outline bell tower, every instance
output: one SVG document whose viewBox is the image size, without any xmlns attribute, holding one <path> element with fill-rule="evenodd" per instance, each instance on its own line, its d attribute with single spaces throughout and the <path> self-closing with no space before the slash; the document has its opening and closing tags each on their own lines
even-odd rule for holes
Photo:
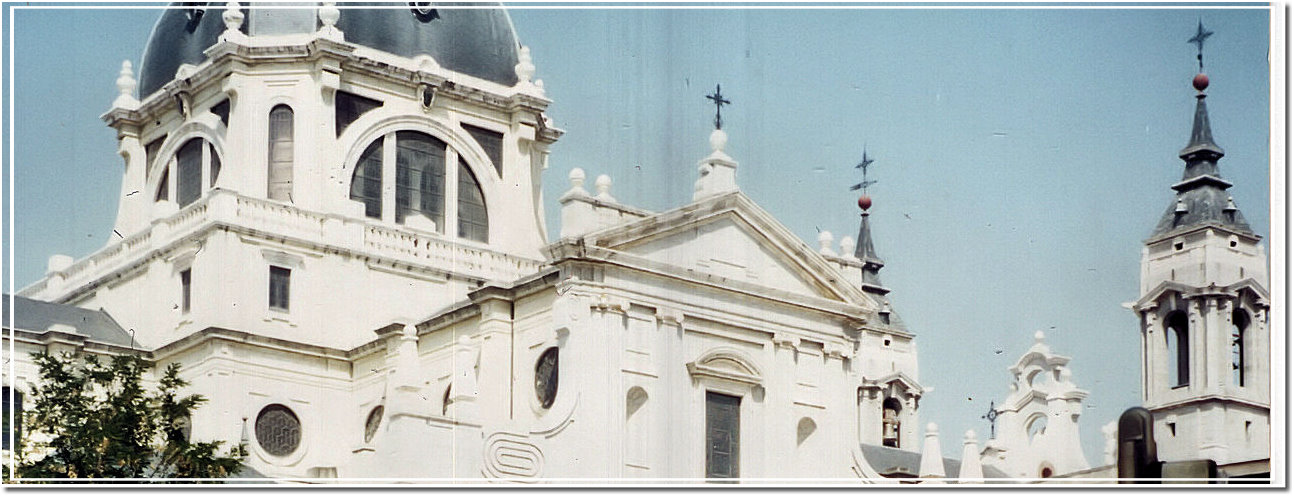
<svg viewBox="0 0 1294 496">
<path fill-rule="evenodd" d="M 1250 228 L 1228 191 L 1232 184 L 1221 176 L 1218 162 L 1225 154 L 1213 140 L 1205 101 L 1209 78 L 1203 73 L 1201 56 L 1201 71 L 1193 80 L 1197 100 L 1190 139 L 1179 155 L 1185 164 L 1182 180 L 1170 186 L 1177 193 L 1142 249 L 1140 297 L 1131 309 L 1140 317 L 1143 403 L 1152 413 L 1160 458 L 1166 461 L 1209 458 L 1221 465 L 1270 458 L 1269 332 L 1268 321 L 1269 303 L 1267 257 L 1258 235 Z M 1193 42 L 1201 45 L 1210 33 L 1201 26 Z"/>
</svg>

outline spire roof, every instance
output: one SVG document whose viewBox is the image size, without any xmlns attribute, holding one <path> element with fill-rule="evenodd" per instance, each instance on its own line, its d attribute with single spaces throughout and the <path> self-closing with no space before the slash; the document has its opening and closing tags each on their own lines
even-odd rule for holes
<svg viewBox="0 0 1294 496">
<path fill-rule="evenodd" d="M 1209 83 L 1207 75 L 1200 73 L 1193 80 L 1194 87 L 1198 90 L 1196 107 L 1189 143 L 1180 151 L 1179 156 L 1185 163 L 1182 180 L 1171 187 L 1178 192 L 1175 199 L 1161 218 L 1151 235 L 1152 241 L 1204 225 L 1212 225 L 1240 234 L 1256 237 L 1227 191 L 1233 184 L 1221 177 L 1217 162 L 1226 154 L 1213 140 L 1204 91 Z"/>
</svg>

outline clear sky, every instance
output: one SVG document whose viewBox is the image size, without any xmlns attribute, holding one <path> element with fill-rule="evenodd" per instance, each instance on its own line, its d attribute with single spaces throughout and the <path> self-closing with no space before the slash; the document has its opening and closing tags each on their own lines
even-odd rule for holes
<svg viewBox="0 0 1294 496">
<path fill-rule="evenodd" d="M 1212 80 L 1208 100 L 1215 140 L 1227 153 L 1220 166 L 1240 209 L 1260 236 L 1269 235 L 1269 116 L 1268 11 L 1236 9 L 802 9 L 712 10 L 534 9 L 523 6 L 510 12 L 522 43 L 529 46 L 552 103 L 548 115 L 568 133 L 555 146 L 543 180 L 550 236 L 559 228 L 557 197 L 568 188 L 567 173 L 573 166 L 614 178 L 613 195 L 626 204 L 660 211 L 689 202 L 698 160 L 707 154 L 713 109 L 703 97 L 719 82 L 733 104 L 723 112 L 741 189 L 816 249 L 817 229 L 854 237 L 858 228 L 854 168 L 865 148 L 876 159 L 872 231 L 896 309 L 917 336 L 921 383 L 934 389 L 920 403 L 921 420 L 940 424 L 943 453 L 960 458 L 962 432 L 973 427 L 986 440 L 989 425 L 979 417 L 1008 394 L 1009 366 L 1027 350 L 1035 330 L 1044 330 L 1054 351 L 1073 357 L 1073 380 L 1090 392 L 1080 424 L 1089 463 L 1101 464 L 1101 426 L 1140 401 L 1137 319 L 1119 304 L 1137 299 L 1141 244 L 1170 203 L 1183 165 L 1176 155 L 1188 140 L 1194 104 L 1195 47 L 1187 43 L 1200 19 L 1216 33 L 1205 46 L 1206 69 Z M 14 223 L 12 279 L 18 289 L 39 278 L 51 253 L 84 257 L 105 244 L 111 233 L 122 170 L 113 132 L 98 119 L 116 95 L 115 80 L 123 58 L 138 64 L 157 10 L 18 10 L 13 16 L 13 72 L 6 75 L 6 96 L 13 90 L 13 133 Z"/>
</svg>

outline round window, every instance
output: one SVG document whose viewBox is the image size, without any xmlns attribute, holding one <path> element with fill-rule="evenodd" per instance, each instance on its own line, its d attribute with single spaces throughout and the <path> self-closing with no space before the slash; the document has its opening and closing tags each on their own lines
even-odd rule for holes
<svg viewBox="0 0 1294 496">
<path fill-rule="evenodd" d="M 536 394 L 541 406 L 546 409 L 552 406 L 557 392 L 558 380 L 558 348 L 552 347 L 544 351 L 539 358 L 536 365 L 535 382 Z"/>
<path fill-rule="evenodd" d="M 365 423 L 364 440 L 366 443 L 371 442 L 377 431 L 380 425 L 384 411 L 384 406 L 379 405 L 370 411 Z"/>
<path fill-rule="evenodd" d="M 257 442 L 266 453 L 275 456 L 285 456 L 294 452 L 299 446 L 301 438 L 301 425 L 297 416 L 286 406 L 279 404 L 271 404 L 262 409 L 255 420 L 255 433 Z"/>
</svg>

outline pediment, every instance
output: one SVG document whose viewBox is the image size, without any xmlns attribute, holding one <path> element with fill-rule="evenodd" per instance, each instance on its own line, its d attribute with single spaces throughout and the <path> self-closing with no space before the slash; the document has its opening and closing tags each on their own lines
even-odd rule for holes
<svg viewBox="0 0 1294 496">
<path fill-rule="evenodd" d="M 1247 278 L 1230 285 L 1199 287 L 1172 281 L 1164 281 L 1146 293 L 1134 304 L 1133 308 L 1142 311 L 1152 308 L 1168 293 L 1175 293 L 1185 297 L 1189 297 L 1200 294 L 1239 294 L 1245 291 L 1252 292 L 1260 303 L 1265 305 L 1269 298 L 1269 294 L 1264 287 L 1252 278 Z"/>
<path fill-rule="evenodd" d="M 671 267 L 682 273 L 700 273 L 726 280 L 793 293 L 838 301 L 875 310 L 876 305 L 859 289 L 849 284 L 834 264 L 830 263 L 742 194 L 737 192 L 692 204 L 624 225 L 587 235 L 585 243 Z"/>
</svg>

